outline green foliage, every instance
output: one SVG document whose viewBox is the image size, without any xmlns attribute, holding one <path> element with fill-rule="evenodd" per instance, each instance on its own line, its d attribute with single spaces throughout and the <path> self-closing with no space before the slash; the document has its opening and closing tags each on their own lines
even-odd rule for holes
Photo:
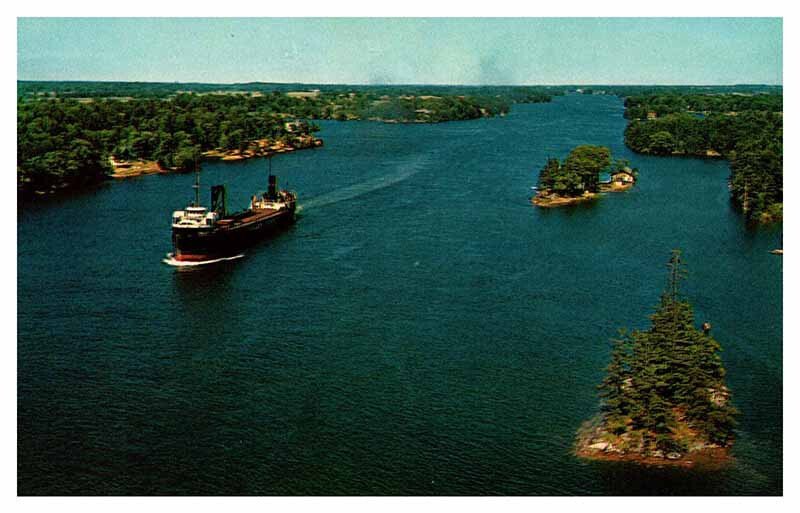
<svg viewBox="0 0 800 513">
<path fill-rule="evenodd" d="M 626 159 L 615 159 L 611 165 L 610 171 L 613 173 L 625 170 L 630 168 L 630 162 Z"/>
<path fill-rule="evenodd" d="M 608 148 L 600 146 L 582 145 L 573 149 L 563 163 L 553 158 L 549 159 L 539 175 L 539 188 L 565 196 L 577 196 L 582 194 L 586 191 L 597 192 L 599 185 L 599 176 L 600 172 L 609 168 L 611 164 L 611 154 Z"/>
<path fill-rule="evenodd" d="M 711 442 L 723 445 L 732 439 L 737 411 L 729 404 L 729 392 L 724 383 L 724 370 L 719 353 L 721 345 L 709 335 L 695 328 L 693 311 L 690 303 L 680 294 L 680 282 L 687 276 L 680 252 L 675 249 L 668 264 L 669 278 L 656 311 L 652 314 L 650 328 L 646 331 L 622 332 L 619 338 L 612 341 L 611 361 L 599 389 L 606 426 L 611 431 L 619 435 L 621 419 L 630 419 L 632 428 L 643 430 L 654 435 L 655 446 L 665 451 L 680 450 L 672 434 L 677 422 L 676 412 L 680 412 L 693 427 L 703 432 Z"/>
<path fill-rule="evenodd" d="M 782 166 L 783 153 L 782 144 L 783 133 L 782 94 L 757 94 L 753 95 L 733 94 L 706 94 L 692 95 L 669 94 L 631 97 L 626 99 L 626 117 L 632 120 L 625 131 L 625 143 L 635 151 L 659 155 L 680 154 L 705 156 L 710 149 L 731 160 L 730 190 L 732 200 L 745 214 L 748 219 L 764 215 L 772 219 L 781 219 L 783 195 Z M 645 120 L 648 114 L 656 114 L 656 119 Z"/>
<path fill-rule="evenodd" d="M 625 417 L 618 415 L 615 415 L 606 417 L 605 421 L 606 429 L 613 434 L 618 436 L 624 434 L 627 430 L 627 426 Z"/>
<path fill-rule="evenodd" d="M 630 119 L 644 119 L 650 111 L 661 117 L 669 114 L 689 112 L 705 114 L 750 111 L 783 112 L 782 94 L 744 94 L 740 92 L 725 94 L 698 94 L 678 92 L 671 92 L 664 94 L 639 94 L 627 97 L 625 101 L 626 117 Z"/>
<path fill-rule="evenodd" d="M 657 154 L 669 154 L 677 150 L 674 136 L 668 131 L 663 130 L 654 133 L 650 136 L 649 147 L 650 152 Z"/>
<path fill-rule="evenodd" d="M 272 98 L 240 96 L 180 94 L 169 100 L 137 99 L 128 101 L 99 99 L 88 101 L 45 99 L 18 103 L 18 172 L 19 186 L 23 193 L 86 185 L 105 179 L 112 169 L 107 158 L 111 155 L 122 160 L 152 160 L 167 168 L 191 169 L 202 151 L 218 148 L 243 150 L 251 140 L 286 136 L 284 117 L 275 113 L 288 111 L 293 100 L 281 95 Z M 311 126 L 301 123 L 295 133 L 310 133 Z"/>
<path fill-rule="evenodd" d="M 619 338 L 612 341 L 611 361 L 606 370 L 606 376 L 598 387 L 603 403 L 603 410 L 606 417 L 623 418 L 630 413 L 632 402 L 630 384 L 632 376 L 631 371 L 631 355 L 633 340 L 625 331 L 621 329 Z"/>
<path fill-rule="evenodd" d="M 196 163 L 200 160 L 201 154 L 200 150 L 198 146 L 186 143 L 178 146 L 178 147 L 174 154 L 172 161 L 173 165 L 178 169 L 184 171 L 191 170 L 195 168 Z"/>
<path fill-rule="evenodd" d="M 359 85 L 276 83 L 257 82 L 226 84 L 183 83 L 167 82 L 104 82 L 82 81 L 18 81 L 18 98 L 44 98 L 48 97 L 71 98 L 164 98 L 185 92 L 205 94 L 247 95 L 253 93 L 267 95 L 275 93 L 282 95 L 291 91 L 302 91 L 319 90 L 322 95 L 339 95 L 353 93 L 359 96 L 372 95 L 376 98 L 380 96 L 399 96 L 403 95 L 420 96 L 430 95 L 438 96 L 500 97 L 512 103 L 525 103 L 548 102 L 552 96 L 564 94 L 564 86 L 455 86 L 433 85 Z"/>
<path fill-rule="evenodd" d="M 579 177 L 584 189 L 590 192 L 597 192 L 599 185 L 599 173 L 611 165 L 611 154 L 609 148 L 601 146 L 583 145 L 573 149 L 566 159 L 563 166 L 567 174 L 573 174 Z"/>
<path fill-rule="evenodd" d="M 731 153 L 731 179 L 730 183 L 732 199 L 748 217 L 755 217 L 764 213 L 775 215 L 776 210 L 780 209 L 783 200 L 782 167 L 782 152 L 768 147 L 761 149 L 744 150 Z"/>
<path fill-rule="evenodd" d="M 561 174 L 560 167 L 561 169 L 561 164 L 559 160 L 554 158 L 549 158 L 544 168 L 540 171 L 539 178 L 539 188 L 544 189 L 553 189 L 555 185 L 556 179 Z"/>
<path fill-rule="evenodd" d="M 190 169 L 200 152 L 215 149 L 245 151 L 253 140 L 269 138 L 286 142 L 297 136 L 319 131 L 319 126 L 301 121 L 288 132 L 284 124 L 287 119 L 379 119 L 406 122 L 434 122 L 471 119 L 508 113 L 510 103 L 550 101 L 551 94 L 560 94 L 547 88 L 506 87 L 382 86 L 302 86 L 298 84 L 237 84 L 233 85 L 146 83 L 63 82 L 18 82 L 18 185 L 23 193 L 90 184 L 105 179 L 111 171 L 108 156 L 123 160 L 152 160 L 167 168 Z M 288 95 L 289 91 L 307 90 L 313 88 L 320 92 L 306 96 Z"/>
</svg>

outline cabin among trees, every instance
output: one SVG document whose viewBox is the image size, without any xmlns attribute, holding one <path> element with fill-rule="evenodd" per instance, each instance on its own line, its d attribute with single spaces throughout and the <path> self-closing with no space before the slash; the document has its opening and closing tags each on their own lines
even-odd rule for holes
<svg viewBox="0 0 800 513">
<path fill-rule="evenodd" d="M 599 177 L 601 171 L 609 166 L 611 162 L 611 155 L 608 147 L 585 145 L 574 148 L 563 162 L 551 157 L 540 172 L 539 179 L 539 190 L 563 196 L 580 196 L 586 192 L 593 193 L 598 191 L 600 182 Z"/>
<path fill-rule="evenodd" d="M 612 174 L 611 181 L 621 186 L 633 184 L 636 180 L 636 177 L 633 172 L 631 168 L 626 166 L 626 167 L 620 170 L 616 171 Z"/>
<path fill-rule="evenodd" d="M 602 146 L 582 145 L 573 149 L 563 162 L 551 157 L 539 173 L 538 193 L 533 202 L 541 206 L 554 205 L 591 197 L 596 193 L 628 189 L 635 183 L 638 171 L 631 168 L 628 161 L 621 159 L 612 161 L 610 149 Z M 601 182 L 600 178 L 601 174 L 607 174 L 611 176 L 610 182 Z"/>
<path fill-rule="evenodd" d="M 634 186 L 638 177 L 638 171 L 631 168 L 626 160 L 619 160 L 614 163 L 610 172 L 610 181 L 601 184 L 601 192 L 618 192 L 626 190 Z"/>
</svg>

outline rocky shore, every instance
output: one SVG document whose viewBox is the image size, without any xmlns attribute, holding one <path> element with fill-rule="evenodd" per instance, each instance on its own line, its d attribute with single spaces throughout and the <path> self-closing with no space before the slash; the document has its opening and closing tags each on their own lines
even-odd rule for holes
<svg viewBox="0 0 800 513">
<path fill-rule="evenodd" d="M 314 137 L 310 135 L 302 135 L 294 138 L 289 142 L 279 141 L 275 141 L 268 139 L 264 139 L 252 141 L 244 151 L 234 150 L 212 150 L 201 153 L 204 159 L 217 159 L 225 161 L 237 161 L 252 158 L 269 156 L 280 153 L 290 152 L 301 149 L 315 148 L 323 146 L 323 140 Z"/>
<path fill-rule="evenodd" d="M 532 203 L 540 207 L 548 208 L 562 206 L 584 202 L 594 199 L 598 196 L 596 193 L 585 192 L 579 196 L 564 196 L 547 191 L 540 191 L 531 199 Z"/>
<path fill-rule="evenodd" d="M 683 418 L 679 419 L 671 437 L 675 440 L 675 448 L 667 451 L 658 449 L 655 444 L 656 436 L 643 430 L 625 429 L 622 433 L 610 431 L 600 416 L 584 424 L 578 432 L 575 450 L 575 455 L 583 459 L 606 461 L 622 461 L 654 466 L 707 467 L 721 467 L 734 461 L 730 453 L 730 446 L 722 446 L 711 443 L 700 433 L 689 426 Z"/>
<path fill-rule="evenodd" d="M 622 192 L 626 191 L 630 189 L 634 186 L 634 182 L 627 182 L 627 183 L 615 181 L 612 181 L 608 183 L 601 183 L 599 189 L 600 193 L 617 192 Z"/>
<path fill-rule="evenodd" d="M 623 192 L 632 188 L 636 183 L 635 175 L 629 171 L 613 175 L 610 181 L 600 183 L 598 189 L 595 193 L 587 191 L 580 195 L 576 196 L 565 196 L 546 189 L 539 190 L 535 196 L 531 199 L 532 203 L 538 206 L 547 208 L 568 205 L 588 201 L 596 198 L 601 194 L 606 193 Z"/>
<path fill-rule="evenodd" d="M 285 153 L 303 149 L 314 148 L 323 146 L 323 140 L 310 135 L 300 135 L 287 142 L 278 140 L 264 139 L 251 141 L 246 149 L 242 151 L 236 150 L 224 150 L 218 149 L 206 151 L 201 154 L 203 159 L 209 160 L 236 161 L 259 157 L 265 157 L 281 153 Z M 158 162 L 145 160 L 123 161 L 117 160 L 111 157 L 110 162 L 113 169 L 112 178 L 121 179 L 151 174 L 176 172 L 177 168 L 167 168 L 160 166 Z"/>
</svg>

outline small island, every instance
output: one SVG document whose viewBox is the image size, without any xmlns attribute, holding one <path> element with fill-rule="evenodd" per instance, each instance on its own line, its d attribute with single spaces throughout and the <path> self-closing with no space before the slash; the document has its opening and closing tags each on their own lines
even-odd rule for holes
<svg viewBox="0 0 800 513">
<path fill-rule="evenodd" d="M 598 194 L 608 192 L 620 192 L 630 189 L 635 184 L 639 170 L 632 169 L 627 161 L 622 158 L 612 162 L 610 149 L 602 146 L 582 145 L 573 149 L 562 164 L 557 158 L 550 158 L 540 172 L 536 195 L 531 199 L 534 204 L 541 207 L 553 207 L 567 205 L 594 199 Z M 603 173 L 609 175 L 610 179 L 602 182 L 600 178 Z"/>
<path fill-rule="evenodd" d="M 701 330 L 695 327 L 692 305 L 680 295 L 679 282 L 686 274 L 680 251 L 674 250 L 669 262 L 669 279 L 656 311 L 651 317 L 651 327 L 645 331 L 621 332 L 619 338 L 613 341 L 611 360 L 602 383 L 598 386 L 602 400 L 601 413 L 578 429 L 576 453 L 579 457 L 596 460 L 629 461 L 643 464 L 693 466 L 698 464 L 717 466 L 730 460 L 729 450 L 733 444 L 735 419 L 738 412 L 730 403 L 731 393 L 725 384 L 725 373 L 720 356 L 721 345 L 710 335 L 711 324 L 704 323 Z"/>
</svg>

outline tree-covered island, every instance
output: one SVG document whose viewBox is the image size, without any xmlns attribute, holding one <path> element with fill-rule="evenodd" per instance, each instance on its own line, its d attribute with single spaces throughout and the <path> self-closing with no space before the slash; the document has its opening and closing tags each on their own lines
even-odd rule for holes
<svg viewBox="0 0 800 513">
<path fill-rule="evenodd" d="M 728 453 L 733 441 L 736 410 L 730 403 L 731 394 L 725 383 L 725 373 L 720 356 L 721 345 L 710 335 L 710 325 L 705 322 L 701 330 L 695 327 L 692 305 L 680 293 L 680 282 L 686 275 L 680 251 L 674 250 L 668 264 L 669 278 L 656 311 L 651 317 L 651 327 L 645 331 L 621 332 L 619 338 L 613 341 L 611 360 L 599 389 L 602 401 L 601 412 L 578 431 L 576 452 L 578 456 L 591 459 L 631 461 L 649 464 L 671 463 L 688 466 L 699 462 L 720 463 L 729 459 Z"/>
<path fill-rule="evenodd" d="M 593 199 L 598 193 L 623 191 L 633 187 L 639 172 L 631 168 L 628 162 L 622 159 L 612 161 L 610 149 L 602 146 L 582 145 L 573 149 L 563 162 L 555 158 L 549 158 L 539 174 L 537 193 L 531 200 L 536 206 L 549 207 L 565 205 Z M 601 181 L 601 174 L 609 174 L 610 180 Z"/>
<path fill-rule="evenodd" d="M 727 158 L 730 162 L 731 170 L 729 185 L 732 203 L 750 220 L 765 222 L 781 220 L 783 195 L 782 166 L 783 113 L 782 94 L 725 93 L 686 94 L 671 92 L 630 96 L 625 99 L 625 115 L 630 121 L 625 132 L 625 144 L 636 152 L 657 155 L 679 155 Z"/>
</svg>

